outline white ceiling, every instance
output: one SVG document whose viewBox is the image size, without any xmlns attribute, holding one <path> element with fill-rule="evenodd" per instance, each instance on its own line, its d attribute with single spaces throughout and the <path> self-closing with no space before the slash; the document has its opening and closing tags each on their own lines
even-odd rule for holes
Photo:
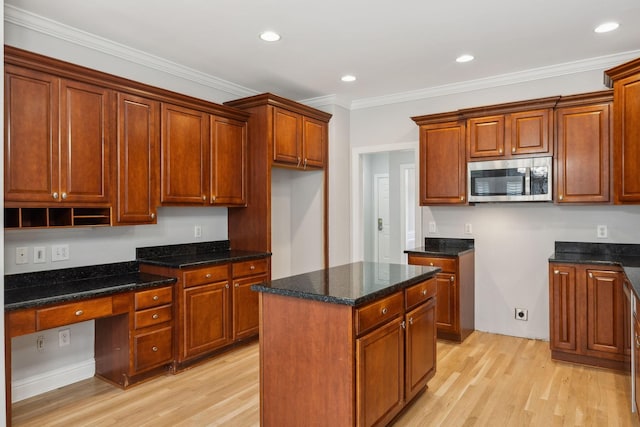
<svg viewBox="0 0 640 427">
<path fill-rule="evenodd" d="M 630 53 L 640 55 L 640 0 L 444 0 L 319 0 L 315 1 L 291 0 L 6 0 L 4 5 L 10 5 L 125 46 L 239 85 L 258 93 L 269 92 L 298 100 L 334 95 L 342 103 L 416 91 L 545 68 L 560 70 L 575 62 Z M 598 24 L 612 20 L 619 22 L 621 27 L 612 33 L 596 34 L 593 30 Z M 275 30 L 283 36 L 280 42 L 267 44 L 257 37 L 265 29 Z M 463 64 L 456 63 L 454 58 L 463 53 L 473 54 L 477 60 Z M 340 77 L 348 72 L 358 77 L 355 83 L 341 83 Z"/>
</svg>

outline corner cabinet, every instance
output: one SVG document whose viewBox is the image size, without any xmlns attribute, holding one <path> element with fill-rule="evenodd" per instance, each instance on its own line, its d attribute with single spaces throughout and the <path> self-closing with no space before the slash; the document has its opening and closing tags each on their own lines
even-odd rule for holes
<svg viewBox="0 0 640 427">
<path fill-rule="evenodd" d="M 562 97 L 556 108 L 556 164 L 555 191 L 557 203 L 610 203 L 610 173 L 612 104 L 613 98 L 612 90 L 572 96 Z"/>
<path fill-rule="evenodd" d="M 640 203 L 640 164 L 640 122 L 638 118 L 640 114 L 640 58 L 605 71 L 605 82 L 614 89 L 614 104 L 613 169 L 615 173 L 614 178 L 614 200 L 616 204 L 633 204 Z"/>
<path fill-rule="evenodd" d="M 445 114 L 440 115 L 415 117 L 411 118 L 420 126 L 419 166 L 420 170 L 420 205 L 447 204 L 466 204 L 466 168 L 465 145 L 465 127 L 464 123 L 457 121 L 457 114 Z"/>
<path fill-rule="evenodd" d="M 549 263 L 550 338 L 550 348 L 554 359 L 628 371 L 629 361 L 629 340 L 625 338 L 630 332 L 623 285 L 624 275 L 619 268 L 608 269 L 601 265 L 571 264 Z"/>
</svg>

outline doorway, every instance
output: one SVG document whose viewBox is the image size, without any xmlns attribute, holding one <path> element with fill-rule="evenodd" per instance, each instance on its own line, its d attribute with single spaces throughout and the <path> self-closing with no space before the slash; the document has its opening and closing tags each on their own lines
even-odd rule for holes
<svg viewBox="0 0 640 427">
<path fill-rule="evenodd" d="M 420 245 L 415 243 L 421 234 L 421 212 L 417 202 L 416 175 L 417 171 L 416 164 L 418 143 L 360 148 L 352 150 L 352 222 L 353 226 L 352 247 L 353 261 L 367 261 L 389 263 L 406 263 L 407 258 L 403 251 Z"/>
</svg>

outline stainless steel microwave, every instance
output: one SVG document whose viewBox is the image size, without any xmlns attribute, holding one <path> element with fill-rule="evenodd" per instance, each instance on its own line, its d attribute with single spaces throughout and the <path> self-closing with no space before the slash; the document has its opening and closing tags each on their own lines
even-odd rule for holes
<svg viewBox="0 0 640 427">
<path fill-rule="evenodd" d="M 534 201 L 552 201 L 552 170 L 553 164 L 552 157 L 536 157 L 534 158 L 524 158 L 501 160 L 469 162 L 467 166 L 467 185 L 469 202 L 511 202 Z"/>
</svg>

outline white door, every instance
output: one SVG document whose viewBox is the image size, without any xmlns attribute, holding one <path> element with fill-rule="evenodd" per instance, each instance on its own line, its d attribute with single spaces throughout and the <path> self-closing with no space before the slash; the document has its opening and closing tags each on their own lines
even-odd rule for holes
<svg viewBox="0 0 640 427">
<path fill-rule="evenodd" d="M 376 238 L 376 248 L 377 262 L 382 263 L 387 263 L 391 262 L 390 249 L 391 239 L 389 213 L 389 178 L 388 174 L 375 174 L 374 178 L 375 218 L 374 225 L 376 229 L 374 231 Z"/>
</svg>

